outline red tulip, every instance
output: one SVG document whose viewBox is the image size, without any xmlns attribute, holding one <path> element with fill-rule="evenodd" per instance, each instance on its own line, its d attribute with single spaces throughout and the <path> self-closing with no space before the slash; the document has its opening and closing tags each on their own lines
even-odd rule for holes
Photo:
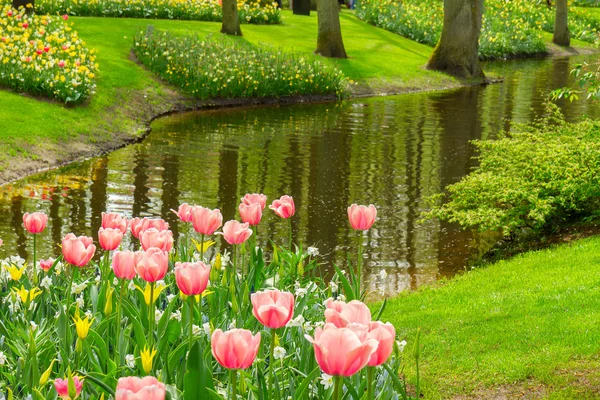
<svg viewBox="0 0 600 400">
<path fill-rule="evenodd" d="M 150 376 L 143 377 L 145 378 L 131 377 L 120 378 L 117 385 L 115 397 L 115 400 L 164 400 L 166 395 L 166 388 L 164 384 L 160 382 L 155 378 Z"/>
<path fill-rule="evenodd" d="M 378 344 L 377 350 L 372 355 L 368 364 L 370 366 L 378 366 L 386 362 L 392 352 L 395 339 L 395 329 L 393 325 L 389 323 L 385 324 L 379 321 L 373 321 L 369 326 L 368 338 L 377 340 Z"/>
<path fill-rule="evenodd" d="M 181 292 L 188 296 L 195 296 L 204 292 L 208 284 L 211 267 L 200 261 L 195 263 L 186 262 L 184 263 L 178 262 L 175 266 L 175 276 L 177 285 Z"/>
<path fill-rule="evenodd" d="M 368 206 L 352 204 L 348 209 L 348 217 L 351 225 L 353 229 L 358 230 L 369 230 L 375 221 L 377 215 L 377 211 L 374 205 L 370 205 Z"/>
<path fill-rule="evenodd" d="M 55 260 L 54 260 L 52 258 L 45 260 L 39 260 L 40 268 L 45 271 L 49 271 L 52 266 L 53 265 Z"/>
<path fill-rule="evenodd" d="M 179 206 L 178 212 L 172 209 L 170 210 L 177 215 L 182 222 L 188 223 L 192 221 L 191 209 L 194 208 L 186 203 L 184 203 Z"/>
<path fill-rule="evenodd" d="M 259 224 L 262 217 L 262 209 L 260 203 L 253 203 L 248 205 L 244 203 L 240 203 L 238 208 L 240 215 L 241 219 L 244 223 L 248 223 L 249 225 L 254 226 Z"/>
<path fill-rule="evenodd" d="M 353 300 L 348 303 L 341 301 L 333 301 L 333 299 L 328 299 L 326 303 L 325 317 L 327 323 L 331 323 L 340 328 L 346 327 L 349 323 L 355 323 L 367 325 L 371 323 L 371 313 L 369 308 L 363 303 L 357 300 Z"/>
<path fill-rule="evenodd" d="M 241 200 L 243 204 L 249 205 L 254 204 L 259 204 L 261 207 L 261 212 L 266 206 L 266 204 L 267 196 L 263 194 L 246 194 Z"/>
<path fill-rule="evenodd" d="M 66 21 L 67 19 L 68 21 L 68 15 L 66 14 L 62 16 L 62 19 Z"/>
<path fill-rule="evenodd" d="M 29 24 L 26 22 L 25 21 L 22 25 L 23 28 L 26 29 L 28 28 Z"/>
<path fill-rule="evenodd" d="M 141 233 L 147 229 L 154 228 L 160 231 L 169 230 L 169 224 L 162 219 L 138 218 L 133 218 L 130 223 L 132 233 L 134 237 L 139 238 Z"/>
<path fill-rule="evenodd" d="M 222 235 L 228 243 L 234 245 L 243 243 L 252 235 L 252 231 L 249 227 L 249 223 L 241 223 L 232 219 L 231 221 L 227 221 L 223 227 Z"/>
<path fill-rule="evenodd" d="M 294 201 L 292 197 L 287 195 L 285 195 L 273 201 L 269 208 L 273 210 L 276 214 L 282 218 L 286 219 L 292 217 L 295 213 L 295 206 Z"/>
<path fill-rule="evenodd" d="M 168 230 L 160 231 L 155 228 L 151 228 L 141 232 L 140 237 L 140 241 L 143 249 L 146 250 L 153 247 L 161 249 L 163 251 L 168 252 L 172 250 L 173 244 L 173 236 L 172 231 Z"/>
<path fill-rule="evenodd" d="M 66 64 L 65 61 L 61 60 L 58 62 L 58 66 L 61 68 L 65 67 Z"/>
<path fill-rule="evenodd" d="M 124 235 L 127 230 L 128 222 L 127 218 L 126 218 L 121 215 L 117 213 L 102 213 L 102 228 L 107 229 L 107 228 L 116 229 L 120 230 Z"/>
<path fill-rule="evenodd" d="M 376 351 L 378 344 L 377 340 L 368 338 L 368 327 L 363 325 L 356 324 L 352 324 L 347 328 L 339 328 L 332 324 L 328 323 L 322 328 L 318 327 L 315 330 L 315 337 L 305 336 L 313 345 L 317 362 L 324 373 L 334 376 L 352 376 L 366 366 L 371 358 L 372 354 Z"/>
<path fill-rule="evenodd" d="M 224 333 L 220 328 L 213 332 L 211 339 L 212 354 L 219 364 L 228 369 L 246 369 L 252 364 L 256 357 L 260 346 L 261 335 L 258 332 L 254 337 L 249 330 L 239 329 L 233 329 Z"/>
<path fill-rule="evenodd" d="M 68 379 L 63 379 L 58 378 L 54 380 L 54 385 L 56 390 L 59 397 L 66 400 L 71 399 L 68 392 Z M 73 380 L 75 385 L 76 393 L 76 398 L 80 395 L 83 385 L 83 381 L 79 380 L 79 377 L 75 376 L 74 375 Z"/>
<path fill-rule="evenodd" d="M 25 228 L 29 233 L 36 234 L 43 232 L 46 227 L 48 219 L 47 215 L 42 212 L 35 212 L 31 214 L 27 213 L 23 214 L 23 223 Z"/>
<path fill-rule="evenodd" d="M 168 254 L 160 249 L 158 248 L 149 248 L 147 251 L 141 252 L 136 261 L 136 271 L 140 278 L 148 282 L 155 282 L 164 278 L 168 269 Z"/>
<path fill-rule="evenodd" d="M 212 235 L 222 224 L 222 215 L 219 209 L 211 210 L 207 208 L 199 206 L 194 206 L 191 211 L 191 217 L 193 226 L 196 231 L 197 232 L 204 235 Z"/>
<path fill-rule="evenodd" d="M 136 267 L 138 259 L 141 258 L 141 254 L 131 251 L 118 251 L 114 253 L 112 260 L 112 266 L 114 273 L 117 278 L 130 280 L 134 278 L 136 274 Z"/>
<path fill-rule="evenodd" d="M 278 290 L 268 290 L 254 293 L 250 296 L 253 307 L 253 315 L 265 326 L 272 329 L 277 329 L 286 325 L 294 315 L 294 296 L 288 292 L 281 292 Z"/>
<path fill-rule="evenodd" d="M 102 248 L 107 251 L 114 250 L 119 246 L 123 237 L 123 233 L 120 229 L 104 228 L 100 228 L 98 234 L 99 242 Z"/>
<path fill-rule="evenodd" d="M 97 247 L 93 243 L 92 238 L 83 236 L 77 237 L 71 232 L 62 239 L 62 251 L 65 261 L 73 266 L 82 267 L 86 265 L 92 258 Z"/>
</svg>

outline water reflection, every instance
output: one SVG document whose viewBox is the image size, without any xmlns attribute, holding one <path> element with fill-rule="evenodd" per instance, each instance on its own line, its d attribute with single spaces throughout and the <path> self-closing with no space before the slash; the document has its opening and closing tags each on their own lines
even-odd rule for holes
<svg viewBox="0 0 600 400">
<path fill-rule="evenodd" d="M 101 211 L 118 211 L 129 216 L 161 216 L 171 224 L 176 237 L 188 231 L 169 210 L 183 202 L 221 208 L 225 219 L 235 218 L 239 198 L 248 192 L 263 192 L 271 199 L 288 193 L 295 198 L 298 212 L 293 221 L 295 241 L 318 247 L 326 262 L 323 269 L 329 272 L 332 261 L 343 265 L 347 257 L 353 255 L 357 238 L 347 222 L 346 207 L 353 202 L 364 204 L 373 203 L 378 207 L 380 218 L 372 229 L 360 238 L 365 244 L 366 274 L 372 290 L 392 294 L 462 271 L 478 248 L 472 237 L 457 230 L 455 226 L 435 221 L 419 222 L 421 212 L 428 208 L 425 199 L 464 176 L 474 165 L 472 139 L 491 138 L 514 122 L 526 122 L 542 113 L 545 92 L 566 84 L 575 60 L 557 59 L 541 61 L 520 61 L 486 66 L 507 78 L 503 84 L 443 92 L 322 104 L 215 111 L 174 116 L 157 121 L 150 136 L 142 142 L 105 156 L 78 163 L 0 188 L 0 235 L 6 242 L 0 253 L 30 256 L 31 244 L 23 230 L 21 216 L 25 211 L 44 210 L 51 218 L 39 253 L 43 256 L 57 255 L 61 251 L 56 245 L 67 232 L 95 236 L 101 222 Z M 284 243 L 288 226 L 268 211 L 259 229 L 259 239 L 265 245 L 269 237 Z M 588 102 L 562 104 L 568 120 L 576 120 L 584 115 L 597 116 L 599 110 Z"/>
</svg>

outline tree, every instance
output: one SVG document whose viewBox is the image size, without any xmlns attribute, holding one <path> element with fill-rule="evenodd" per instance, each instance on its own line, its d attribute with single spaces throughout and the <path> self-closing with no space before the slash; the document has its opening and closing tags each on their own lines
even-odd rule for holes
<svg viewBox="0 0 600 400">
<path fill-rule="evenodd" d="M 222 4 L 223 16 L 221 32 L 222 33 L 230 35 L 242 36 L 242 33 L 239 20 L 237 5 L 237 0 L 222 0 Z"/>
<path fill-rule="evenodd" d="M 347 57 L 343 42 L 339 17 L 339 8 L 337 0 L 317 0 L 318 31 L 317 46 L 315 53 L 326 57 L 343 58 Z"/>
<path fill-rule="evenodd" d="M 432 70 L 438 70 L 463 79 L 484 79 L 485 77 L 479 61 L 478 53 L 483 11 L 483 0 L 444 0 L 444 15 L 443 28 L 440 40 L 436 46 L 426 68 Z"/>
<path fill-rule="evenodd" d="M 562 46 L 570 46 L 570 34 L 568 26 L 568 0 L 556 0 L 556 14 L 554 32 L 553 39 L 553 43 Z"/>
</svg>

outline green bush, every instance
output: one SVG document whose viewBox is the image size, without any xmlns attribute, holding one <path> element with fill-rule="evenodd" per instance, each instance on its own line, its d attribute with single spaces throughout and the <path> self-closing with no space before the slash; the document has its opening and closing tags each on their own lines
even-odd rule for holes
<svg viewBox="0 0 600 400">
<path fill-rule="evenodd" d="M 315 56 L 288 53 L 266 46 L 252 46 L 221 38 L 217 40 L 212 38 L 204 39 L 197 36 L 178 36 L 165 32 L 156 32 L 151 35 L 141 31 L 134 39 L 133 49 L 138 59 L 147 67 L 162 79 L 180 88 L 185 92 L 200 99 L 229 98 L 269 97 L 304 95 L 336 95 L 341 98 L 345 93 L 347 82 L 341 71 L 332 67 Z"/>
<path fill-rule="evenodd" d="M 575 0 L 573 3 L 573 5 L 577 6 L 588 7 L 600 7 L 600 1 L 598 0 Z"/>
<path fill-rule="evenodd" d="M 516 132 L 507 133 L 496 141 L 475 141 L 479 151 L 479 166 L 460 181 L 447 187 L 447 194 L 437 196 L 431 200 L 447 197 L 448 203 L 435 205 L 425 216 L 458 223 L 465 229 L 500 232 L 505 236 L 512 236 L 526 229 L 539 230 L 567 222 L 571 222 L 597 215 L 600 204 L 600 121 L 587 120 L 576 124 L 566 122 L 555 106 L 548 106 L 549 116 L 528 125 L 516 126 Z"/>
</svg>

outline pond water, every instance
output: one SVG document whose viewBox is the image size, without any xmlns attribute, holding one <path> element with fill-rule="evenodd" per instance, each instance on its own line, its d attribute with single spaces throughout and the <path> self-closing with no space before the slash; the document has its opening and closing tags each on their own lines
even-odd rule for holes
<svg viewBox="0 0 600 400">
<path fill-rule="evenodd" d="M 526 122 L 543 113 L 544 96 L 551 90 L 567 84 L 569 72 L 580 59 L 559 59 L 516 61 L 486 65 L 486 70 L 505 77 L 504 83 L 450 91 L 364 99 L 333 103 L 209 111 L 170 116 L 156 121 L 151 134 L 143 141 L 109 154 L 38 175 L 0 188 L 0 236 L 6 244 L 0 250 L 0 258 L 13 254 L 30 257 L 31 244 L 23 230 L 21 216 L 26 211 L 43 210 L 51 217 L 38 252 L 43 257 L 60 254 L 57 244 L 67 232 L 96 236 L 103 210 L 120 212 L 128 216 L 160 216 L 170 223 L 176 236 L 188 232 L 170 211 L 183 202 L 221 208 L 226 221 L 235 217 L 239 198 L 248 192 L 263 192 L 272 200 L 283 194 L 293 195 L 298 213 L 293 219 L 296 242 L 317 247 L 324 258 L 324 271 L 330 271 L 332 262 L 344 265 L 347 256 L 355 251 L 356 235 L 347 222 L 346 209 L 350 203 L 376 204 L 380 216 L 373 228 L 364 235 L 366 278 L 374 293 L 390 295 L 463 271 L 481 250 L 471 235 L 459 231 L 456 226 L 436 221 L 419 222 L 420 214 L 428 208 L 426 199 L 462 177 L 475 165 L 472 139 L 491 139 L 513 122 Z M 288 225 L 268 211 L 259 228 L 259 240 L 265 245 L 269 238 L 284 244 Z M 585 116 L 598 117 L 600 110 L 589 102 L 561 103 L 568 120 L 578 120 Z"/>
</svg>

